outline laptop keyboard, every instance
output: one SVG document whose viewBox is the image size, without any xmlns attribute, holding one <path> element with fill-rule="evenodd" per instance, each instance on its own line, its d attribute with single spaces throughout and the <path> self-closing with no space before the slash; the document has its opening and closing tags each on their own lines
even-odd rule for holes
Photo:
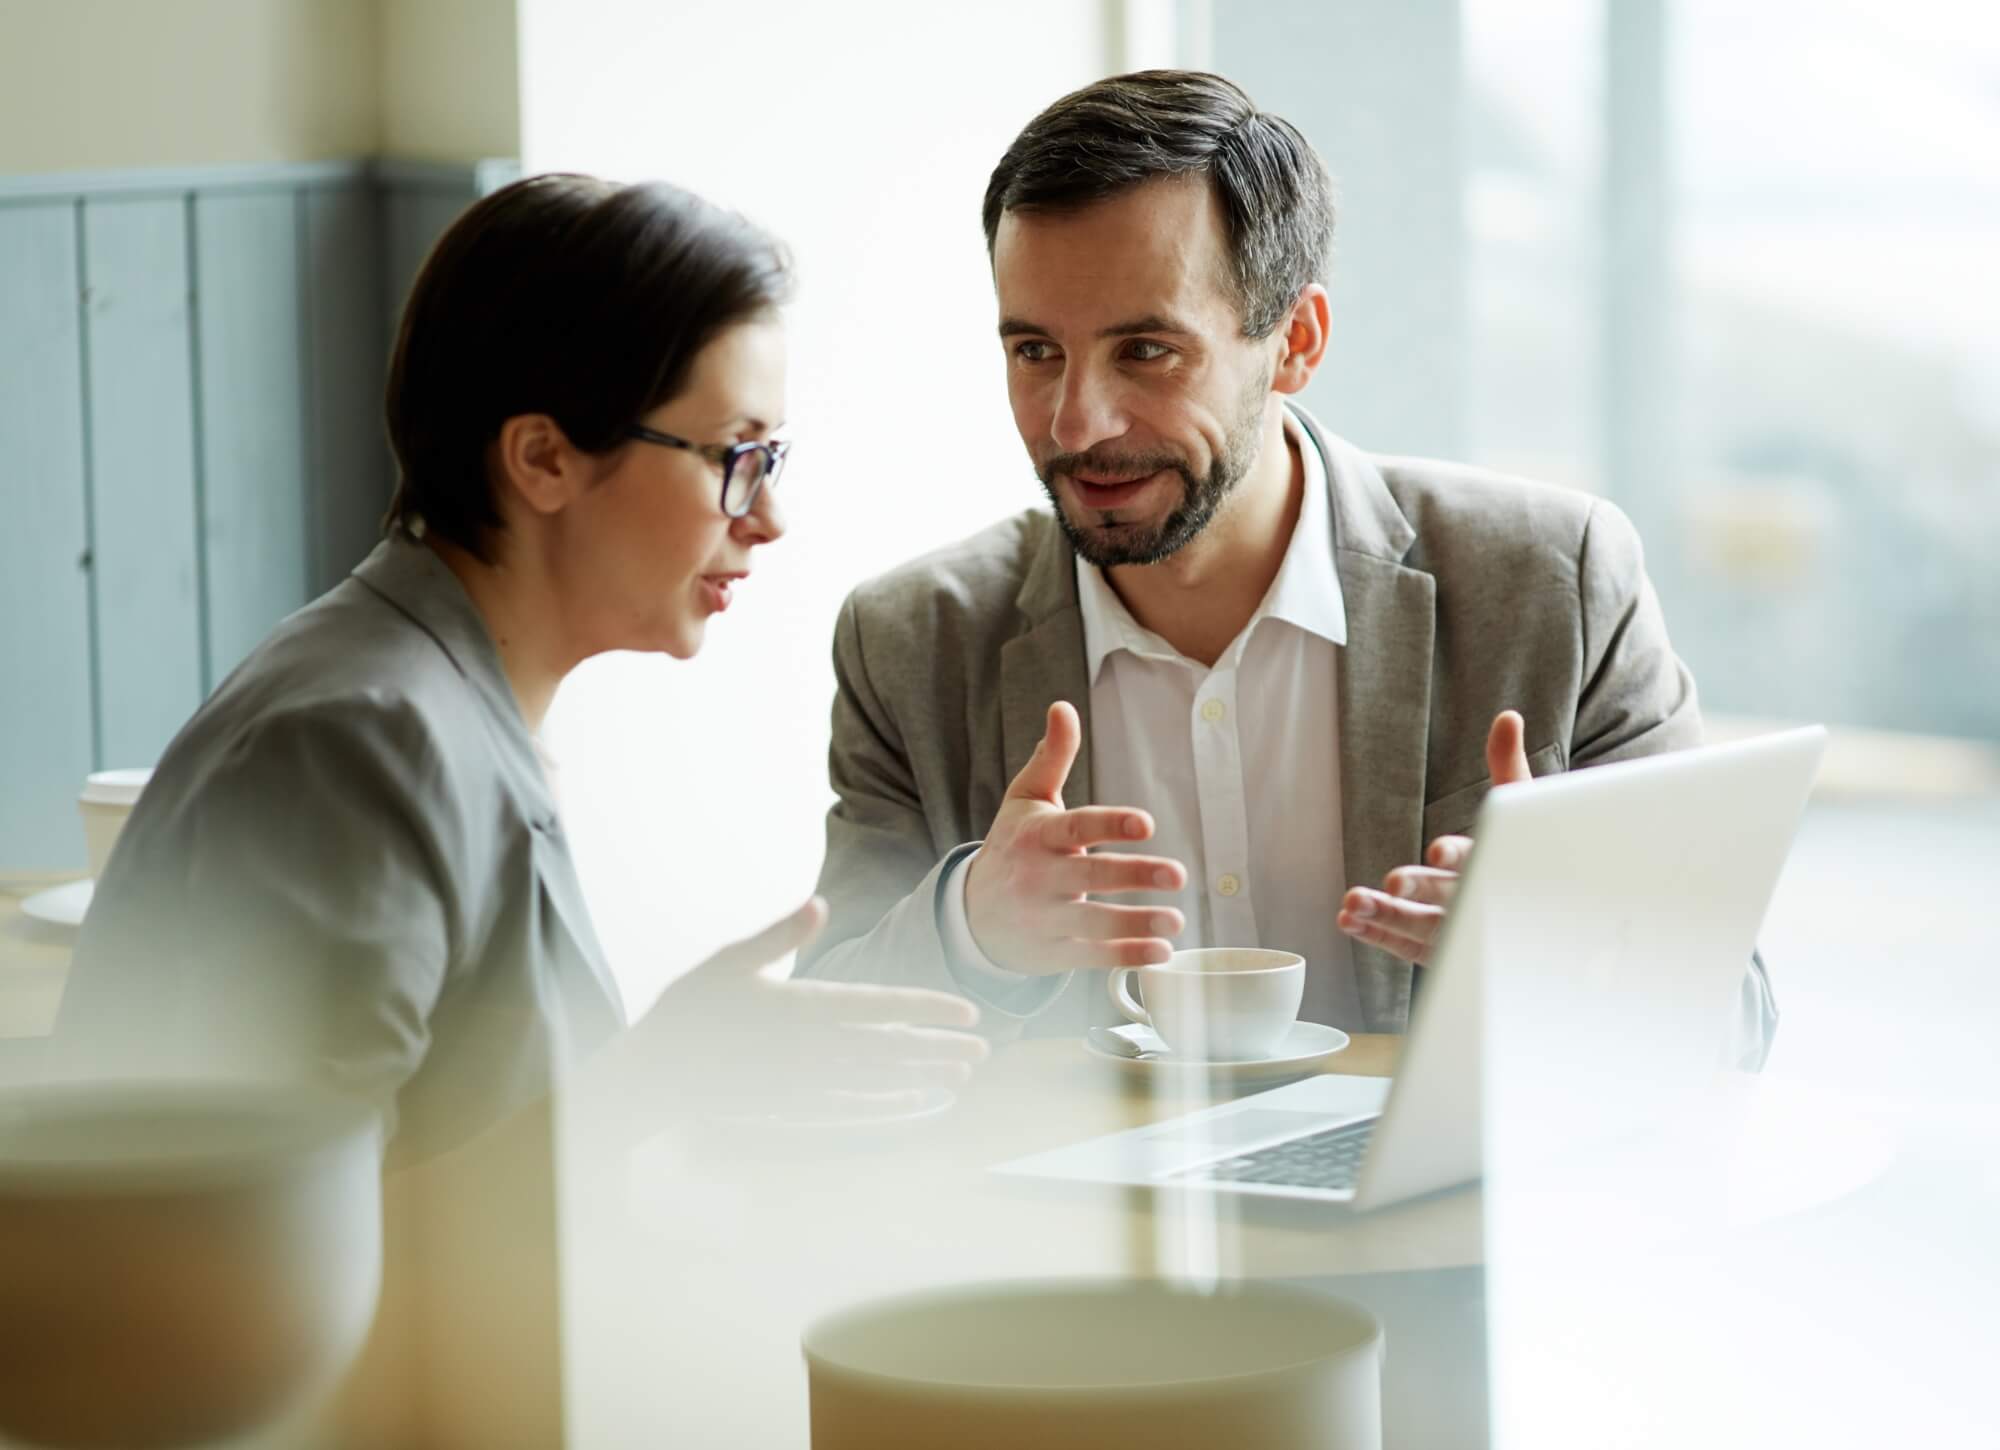
<svg viewBox="0 0 2000 1450">
<path fill-rule="evenodd" d="M 1355 1188 L 1361 1163 L 1378 1119 L 1370 1118 L 1290 1139 L 1220 1161 L 1198 1165 L 1172 1176 L 1196 1181 L 1258 1184 L 1340 1191 Z"/>
</svg>

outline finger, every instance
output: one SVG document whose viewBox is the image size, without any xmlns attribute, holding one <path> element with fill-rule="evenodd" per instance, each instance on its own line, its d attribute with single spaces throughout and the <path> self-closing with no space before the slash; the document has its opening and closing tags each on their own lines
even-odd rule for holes
<svg viewBox="0 0 2000 1450">
<path fill-rule="evenodd" d="M 1430 943 L 1394 931 L 1375 918 L 1356 919 L 1343 912 L 1338 919 L 1340 929 L 1355 940 L 1383 949 L 1405 961 L 1420 965 L 1426 960 Z"/>
<path fill-rule="evenodd" d="M 1508 709 L 1497 716 L 1489 733 L 1486 749 L 1489 777 L 1494 785 L 1515 783 L 1532 779 L 1532 773 L 1525 754 L 1525 727 L 1523 717 L 1517 712 Z"/>
<path fill-rule="evenodd" d="M 1459 872 L 1420 866 L 1404 866 L 1385 876 L 1383 890 L 1391 896 L 1441 907 L 1449 904 L 1455 892 L 1460 876 Z"/>
<path fill-rule="evenodd" d="M 1473 844 L 1472 838 L 1462 835 L 1445 835 L 1433 840 L 1426 853 L 1426 861 L 1433 868 L 1458 872 L 1463 872 L 1469 859 Z"/>
<path fill-rule="evenodd" d="M 1065 701 L 1057 701 L 1049 707 L 1045 732 L 1034 753 L 1008 787 L 1005 798 L 1045 801 L 1061 806 L 1061 795 L 1081 744 L 1081 724 L 1074 706 Z"/>
<path fill-rule="evenodd" d="M 1342 915 L 1359 920 L 1373 920 L 1395 933 L 1427 941 L 1442 923 L 1445 913 L 1443 908 L 1390 895 L 1366 887 L 1350 889 L 1343 898 Z"/>
<path fill-rule="evenodd" d="M 1063 903 L 1044 919 L 1047 927 L 1054 935 L 1088 941 L 1176 937 L 1185 927 L 1183 913 L 1173 908 L 1118 905 L 1087 901 Z"/>
<path fill-rule="evenodd" d="M 1104 941 L 1086 941 L 1072 938 L 1051 943 L 1041 960 L 1047 972 L 1079 970 L 1107 970 L 1123 967 L 1136 967 L 1164 963 L 1172 957 L 1174 948 L 1171 942 L 1158 938 L 1138 938 Z"/>
<path fill-rule="evenodd" d="M 1137 856 L 1114 853 L 1096 853 L 1076 857 L 1059 863 L 1050 876 L 1056 890 L 1065 895 L 1076 896 L 1088 893 L 1110 893 L 1136 891 L 1179 891 L 1186 885 L 1186 868 L 1169 858 Z"/>
<path fill-rule="evenodd" d="M 904 988 L 809 980 L 790 980 L 773 985 L 774 994 L 792 1020 L 834 1023 L 897 1023 L 948 1028 L 966 1028 L 976 1025 L 980 1017 L 976 1005 L 964 998 L 950 993 L 920 988 Z"/>
<path fill-rule="evenodd" d="M 1121 841 L 1129 842 L 1148 839 L 1153 833 L 1153 822 L 1146 812 L 1116 807 L 1079 807 L 1050 818 L 1040 827 L 1040 840 L 1045 848 L 1056 851 L 1079 850 L 1093 845 Z"/>
<path fill-rule="evenodd" d="M 792 913 L 753 936 L 724 948 L 711 959 L 711 965 L 722 970 L 754 972 L 781 960 L 811 941 L 824 927 L 827 917 L 827 903 L 815 895 Z"/>
</svg>

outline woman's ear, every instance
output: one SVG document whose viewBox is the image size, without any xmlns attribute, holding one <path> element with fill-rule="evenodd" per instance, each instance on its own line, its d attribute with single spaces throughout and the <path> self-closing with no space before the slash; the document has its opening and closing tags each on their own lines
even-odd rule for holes
<svg viewBox="0 0 2000 1450">
<path fill-rule="evenodd" d="M 1286 394 L 1296 394 L 1305 388 L 1322 361 L 1328 344 L 1330 315 L 1327 290 L 1320 283 L 1311 283 L 1304 288 L 1289 315 L 1277 329 L 1283 345 L 1273 376 L 1273 390 Z"/>
<path fill-rule="evenodd" d="M 587 487 L 590 459 L 571 444 L 561 426 L 547 414 L 522 414 L 505 419 L 491 451 L 498 490 L 536 514 L 553 515 L 565 507 Z"/>
</svg>

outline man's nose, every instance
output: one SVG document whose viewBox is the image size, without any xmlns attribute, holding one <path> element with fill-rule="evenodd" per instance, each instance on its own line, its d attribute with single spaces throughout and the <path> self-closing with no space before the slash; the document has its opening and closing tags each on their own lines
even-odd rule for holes
<svg viewBox="0 0 2000 1450">
<path fill-rule="evenodd" d="M 1052 440 L 1064 453 L 1083 453 L 1096 445 L 1121 436 L 1125 431 L 1125 421 L 1118 405 L 1115 384 L 1092 369 L 1071 367 L 1065 370 L 1050 430 Z"/>
</svg>

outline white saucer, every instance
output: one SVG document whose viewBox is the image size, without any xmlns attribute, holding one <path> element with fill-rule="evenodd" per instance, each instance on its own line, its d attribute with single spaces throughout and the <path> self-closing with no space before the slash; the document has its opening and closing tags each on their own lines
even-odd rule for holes
<svg viewBox="0 0 2000 1450">
<path fill-rule="evenodd" d="M 1150 1054 L 1145 1057 L 1125 1057 L 1101 1047 L 1086 1037 L 1083 1042 L 1084 1050 L 1092 1056 L 1140 1075 L 1179 1072 L 1196 1072 L 1246 1081 L 1276 1081 L 1308 1075 L 1349 1045 L 1351 1039 L 1344 1031 L 1324 1024 L 1295 1022 L 1270 1056 L 1255 1059 L 1203 1060 L 1184 1058 L 1173 1054 L 1152 1028 L 1134 1023 L 1106 1029 Z"/>
<path fill-rule="evenodd" d="M 81 927 L 93 895 L 94 880 L 84 879 L 44 890 L 22 900 L 19 906 L 23 914 L 46 923 L 72 928 Z"/>
</svg>

